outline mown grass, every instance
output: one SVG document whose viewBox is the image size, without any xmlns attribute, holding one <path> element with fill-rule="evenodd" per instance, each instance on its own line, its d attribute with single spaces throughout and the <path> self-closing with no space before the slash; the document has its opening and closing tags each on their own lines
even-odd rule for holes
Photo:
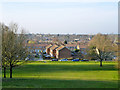
<svg viewBox="0 0 120 90">
<path fill-rule="evenodd" d="M 117 88 L 118 86 L 118 70 L 115 68 L 116 62 L 103 62 L 103 67 L 101 67 L 99 66 L 99 62 L 74 62 L 70 61 L 66 62 L 54 62 L 48 61 L 45 63 L 41 61 L 29 61 L 31 62 L 27 62 L 20 66 L 13 68 L 13 79 L 9 79 L 9 69 L 7 72 L 7 79 L 3 79 L 3 88 Z"/>
</svg>

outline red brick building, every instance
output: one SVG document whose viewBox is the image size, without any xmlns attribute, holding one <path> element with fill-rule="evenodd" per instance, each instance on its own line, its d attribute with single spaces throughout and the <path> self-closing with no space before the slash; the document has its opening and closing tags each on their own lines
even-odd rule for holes
<svg viewBox="0 0 120 90">
<path fill-rule="evenodd" d="M 50 54 L 51 56 L 56 58 L 56 48 L 60 47 L 57 45 L 52 45 L 54 46 L 50 47 Z"/>
<path fill-rule="evenodd" d="M 46 47 L 46 52 L 49 56 L 50 52 L 50 48 L 52 47 L 52 44 L 51 44 L 47 46 Z"/>
<path fill-rule="evenodd" d="M 60 59 L 61 58 L 70 58 L 71 56 L 71 50 L 70 50 L 66 47 L 62 45 L 58 46 L 59 45 L 48 45 L 46 48 L 46 50 L 47 54 L 52 56 L 53 57 Z"/>
<path fill-rule="evenodd" d="M 71 56 L 71 50 L 70 50 L 64 46 L 60 46 L 60 47 L 56 49 L 56 58 L 60 59 L 61 58 L 70 58 Z"/>
</svg>

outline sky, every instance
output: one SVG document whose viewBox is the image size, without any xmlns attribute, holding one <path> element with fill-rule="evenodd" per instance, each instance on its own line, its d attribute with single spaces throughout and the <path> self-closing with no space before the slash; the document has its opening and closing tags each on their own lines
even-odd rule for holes
<svg viewBox="0 0 120 90">
<path fill-rule="evenodd" d="M 19 26 L 20 27 L 24 28 L 27 32 L 28 33 L 42 33 L 67 34 L 93 34 L 102 33 L 106 34 L 106 33 L 110 34 L 112 33 L 117 34 L 118 32 L 118 4 L 117 0 L 33 0 L 3 0 L 1 4 L 0 3 L 0 7 L 3 7 L 0 9 L 1 15 L 0 20 L 6 24 L 7 25 L 12 22 L 17 23 Z"/>
</svg>

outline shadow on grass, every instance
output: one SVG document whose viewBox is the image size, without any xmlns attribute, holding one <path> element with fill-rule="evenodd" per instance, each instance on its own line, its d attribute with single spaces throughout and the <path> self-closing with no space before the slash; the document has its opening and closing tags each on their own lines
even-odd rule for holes
<svg viewBox="0 0 120 90">
<path fill-rule="evenodd" d="M 12 79 L 3 79 L 3 84 L 2 82 L 3 88 L 118 88 L 118 84 L 117 81 L 111 81 L 113 82 L 107 81 L 99 81 L 83 80 L 61 80 L 45 79 L 33 79 L 29 78 L 31 79 L 14 78 Z"/>
<path fill-rule="evenodd" d="M 15 67 L 14 69 L 14 73 L 29 73 L 27 74 L 31 73 L 35 73 L 38 72 L 42 73 L 47 72 L 54 72 L 65 71 L 63 72 L 70 71 L 72 72 L 77 71 L 114 71 L 112 70 L 117 71 L 118 71 L 115 67 L 114 65 L 105 65 L 102 67 L 101 67 L 98 65 L 55 65 L 49 64 L 51 65 L 47 64 L 43 64 L 45 65 L 39 64 L 41 65 L 26 65 L 18 67 Z"/>
<path fill-rule="evenodd" d="M 60 80 L 52 78 L 53 79 L 41 79 L 37 78 L 39 79 L 33 78 L 35 79 L 31 78 L 14 78 L 13 76 L 13 79 L 8 79 L 10 78 L 4 79 L 3 78 L 2 86 L 3 84 L 3 88 L 117 88 L 118 86 L 118 85 L 117 81 L 103 81 L 87 80 Z M 55 72 L 59 72 L 64 71 L 64 72 L 71 71 L 69 72 L 80 71 L 114 71 L 112 70 L 117 71 L 117 69 L 115 69 L 114 65 L 105 65 L 102 67 L 101 67 L 97 64 L 98 65 L 92 64 L 94 65 L 87 65 L 89 64 L 85 65 L 81 64 L 77 65 L 64 65 L 60 64 L 62 65 L 52 64 L 38 64 L 40 65 L 36 64 L 37 65 L 31 64 L 32 65 L 27 64 L 29 65 L 24 65 L 17 67 L 13 68 L 13 75 L 18 76 L 21 74 L 29 76 L 30 74 L 34 74 L 39 75 L 42 73 L 48 72 L 47 73 Z M 102 78 L 102 73 L 101 76 Z"/>
</svg>

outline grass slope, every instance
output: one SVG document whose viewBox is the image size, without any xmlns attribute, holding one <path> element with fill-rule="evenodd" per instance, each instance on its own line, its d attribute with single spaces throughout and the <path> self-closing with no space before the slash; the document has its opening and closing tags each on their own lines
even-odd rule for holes
<svg viewBox="0 0 120 90">
<path fill-rule="evenodd" d="M 117 63 L 111 62 L 103 62 L 103 67 L 101 67 L 99 66 L 99 62 L 70 62 L 72 61 L 64 62 L 53 62 L 47 61 L 47 63 L 36 61 L 32 62 L 28 62 L 23 65 L 16 67 L 13 70 L 13 79 L 6 78 L 8 79 L 3 79 L 3 84 L 2 82 L 3 88 L 117 88 L 118 86 L 118 81 L 117 83 L 118 77 L 118 72 L 114 65 Z M 7 71 L 7 77 L 9 77 L 9 71 Z"/>
</svg>

